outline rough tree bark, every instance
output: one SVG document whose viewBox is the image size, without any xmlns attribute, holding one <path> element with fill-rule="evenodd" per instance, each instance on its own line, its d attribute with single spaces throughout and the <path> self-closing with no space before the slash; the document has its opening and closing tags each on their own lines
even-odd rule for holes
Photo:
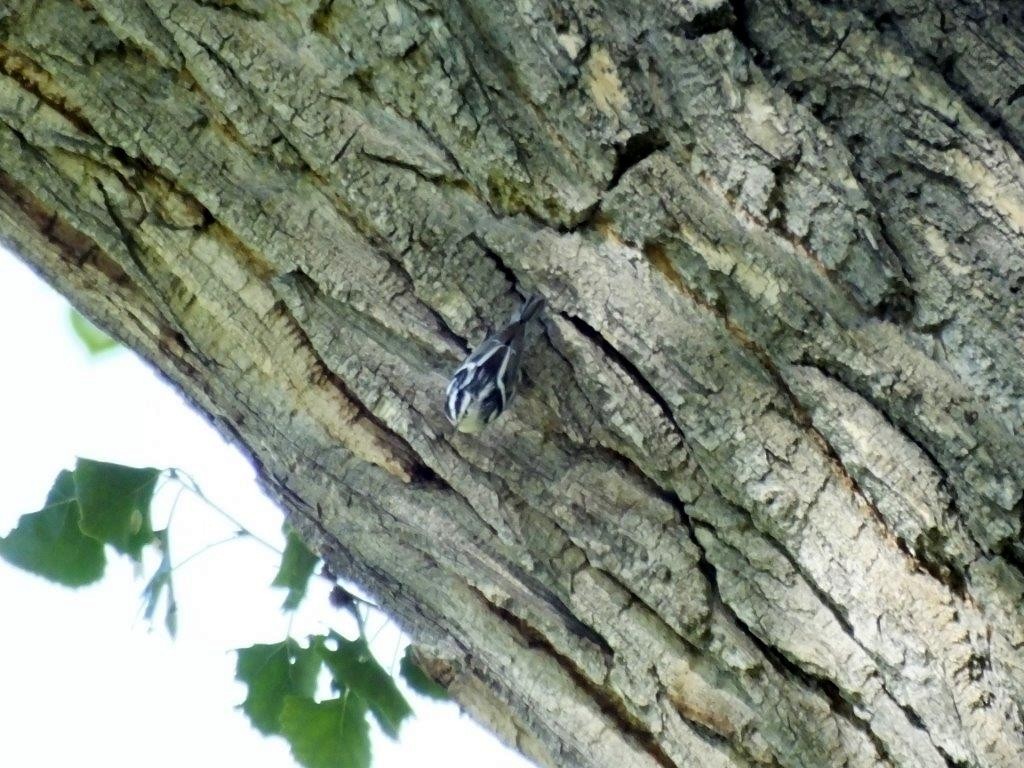
<svg viewBox="0 0 1024 768">
<path fill-rule="evenodd" d="M 0 6 L 0 233 L 85 313 L 154 363 L 254 459 L 266 485 L 331 565 L 371 591 L 419 642 L 431 670 L 476 717 L 542 766 L 1024 766 L 1024 545 L 1024 97 L 1024 18 L 1017 2 L 926 0 L 651 0 L 8 0 Z M 548 297 L 515 409 L 478 438 L 451 434 L 440 407 L 447 376 L 470 346 L 528 290 Z"/>
</svg>

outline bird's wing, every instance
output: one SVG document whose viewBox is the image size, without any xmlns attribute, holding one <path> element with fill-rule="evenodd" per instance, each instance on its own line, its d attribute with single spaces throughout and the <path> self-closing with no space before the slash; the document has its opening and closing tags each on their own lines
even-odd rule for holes
<svg viewBox="0 0 1024 768">
<path fill-rule="evenodd" d="M 452 421 L 458 412 L 465 396 L 465 390 L 472 390 L 481 399 L 485 398 L 494 390 L 500 393 L 502 408 L 506 400 L 505 383 L 501 380 L 505 375 L 510 349 L 498 336 L 491 336 L 471 353 L 454 374 L 448 386 L 446 401 L 446 412 Z M 487 381 L 495 382 L 496 386 L 492 387 L 484 386 Z"/>
</svg>

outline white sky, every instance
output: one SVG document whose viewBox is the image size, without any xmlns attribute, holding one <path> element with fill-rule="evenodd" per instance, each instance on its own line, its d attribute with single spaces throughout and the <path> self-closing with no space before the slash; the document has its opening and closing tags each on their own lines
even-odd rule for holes
<svg viewBox="0 0 1024 768">
<path fill-rule="evenodd" d="M 235 648 L 283 639 L 290 619 L 278 610 L 285 592 L 268 587 L 278 567 L 277 557 L 253 541 L 237 540 L 212 549 L 174 573 L 179 609 L 179 636 L 172 642 L 159 624 L 152 631 L 141 615 L 139 596 L 144 585 L 127 562 L 109 551 L 106 577 L 96 585 L 73 591 L 0 563 L 0 763 L 11 768 L 51 768 L 55 766 L 178 768 L 184 765 L 243 765 L 249 768 L 288 768 L 295 765 L 283 739 L 262 737 L 234 707 L 244 699 L 244 687 L 234 681 Z M 0 535 L 11 529 L 21 514 L 39 509 L 56 474 L 80 456 L 137 466 L 180 467 L 196 478 L 206 495 L 260 536 L 280 543 L 281 513 L 260 492 L 249 464 L 142 362 L 124 349 L 91 359 L 69 329 L 67 303 L 0 246 L 0 333 L 4 374 L 0 378 Z M 529 764 L 503 747 L 451 704 L 437 704 L 405 691 L 417 715 L 406 722 L 396 743 L 373 728 L 373 768 L 408 766 L 523 768 Z M 231 535 L 233 528 L 200 501 L 183 494 L 170 532 L 174 563 L 212 542 Z M 328 605 L 326 581 L 316 578 L 291 628 L 296 638 L 334 628 L 352 637 L 352 625 Z M 395 626 L 377 614 L 368 623 L 374 654 L 385 667 L 396 663 L 405 643 Z M 162 524 L 175 495 L 166 489 L 158 494 L 156 522 Z"/>
</svg>

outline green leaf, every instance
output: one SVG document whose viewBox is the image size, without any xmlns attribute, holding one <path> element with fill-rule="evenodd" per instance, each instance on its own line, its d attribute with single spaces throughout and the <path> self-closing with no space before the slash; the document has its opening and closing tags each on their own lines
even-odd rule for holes
<svg viewBox="0 0 1024 768">
<path fill-rule="evenodd" d="M 331 651 L 324 641 L 320 639 L 319 648 L 325 663 L 332 675 L 336 688 L 342 691 L 348 690 L 357 694 L 373 714 L 383 731 L 393 738 L 397 736 L 402 721 L 412 713 L 411 708 L 391 677 L 373 657 L 364 638 L 350 641 L 331 631 L 329 638 L 337 642 L 338 650 Z"/>
<path fill-rule="evenodd" d="M 237 650 L 236 678 L 248 687 L 247 698 L 240 706 L 255 727 L 264 734 L 281 733 L 281 712 L 286 698 L 290 696 L 306 697 L 311 700 L 316 688 L 316 680 L 321 664 L 320 654 L 312 647 L 304 649 L 294 640 L 290 638 L 281 643 L 254 645 L 248 648 Z"/>
<path fill-rule="evenodd" d="M 66 470 L 61 470 L 54 482 L 46 498 L 45 507 L 69 501 L 77 501 L 73 472 Z"/>
<path fill-rule="evenodd" d="M 424 671 L 413 659 L 411 654 L 412 646 L 407 646 L 400 663 L 400 674 L 410 688 L 421 695 L 436 700 L 446 700 L 450 698 L 446 689 L 427 675 Z"/>
<path fill-rule="evenodd" d="M 39 511 L 23 515 L 16 526 L 6 537 L 0 538 L 0 556 L 15 566 L 66 586 L 77 587 L 95 582 L 102 577 L 106 561 L 102 543 L 82 533 L 79 523 L 80 514 L 77 502 L 71 500 L 48 505 Z"/>
<path fill-rule="evenodd" d="M 281 733 L 290 744 L 292 753 L 298 762 L 306 768 L 367 768 L 370 764 L 370 739 L 365 706 L 358 697 L 349 692 L 340 698 L 317 703 L 310 699 L 290 696 L 285 700 L 281 714 Z"/>
<path fill-rule="evenodd" d="M 118 342 L 113 339 L 73 308 L 70 308 L 70 324 L 75 334 L 84 345 L 90 354 L 94 356 L 118 347 Z"/>
<path fill-rule="evenodd" d="M 144 618 L 151 623 L 161 595 L 166 588 L 167 595 L 166 599 L 165 626 L 171 638 L 176 637 L 177 625 L 177 604 L 173 587 L 169 543 L 169 533 L 167 528 L 154 532 L 155 540 L 161 550 L 161 562 L 153 576 L 144 589 L 142 597 L 145 603 Z"/>
<path fill-rule="evenodd" d="M 271 586 L 288 588 L 288 593 L 282 606 L 283 610 L 294 610 L 299 604 L 306 593 L 308 582 L 318 560 L 317 556 L 310 552 L 301 539 L 291 530 L 286 528 L 286 545 L 279 570 Z"/>
<path fill-rule="evenodd" d="M 154 468 L 137 468 L 80 458 L 74 471 L 74 483 L 81 513 L 81 528 L 83 533 L 113 546 L 119 551 L 140 562 L 142 548 L 154 539 L 151 522 L 150 505 L 160 471 Z"/>
</svg>

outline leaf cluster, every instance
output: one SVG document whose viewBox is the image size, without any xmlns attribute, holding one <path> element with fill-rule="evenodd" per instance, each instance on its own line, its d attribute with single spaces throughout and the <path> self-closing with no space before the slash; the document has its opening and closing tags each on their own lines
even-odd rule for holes
<svg viewBox="0 0 1024 768">
<path fill-rule="evenodd" d="M 304 645 L 290 636 L 278 643 L 253 645 L 237 651 L 236 677 L 248 688 L 241 709 L 260 733 L 286 738 L 297 761 L 307 768 L 368 768 L 370 761 L 370 717 L 386 735 L 396 739 L 401 725 L 413 712 L 394 679 L 373 657 L 363 631 L 364 621 L 358 606 L 365 603 L 338 582 L 326 566 L 321 572 L 334 583 L 331 602 L 355 616 L 360 636 L 350 640 L 333 631 L 308 637 Z M 173 637 L 177 630 L 178 605 L 174 595 L 169 527 L 153 529 L 152 502 L 162 476 L 199 495 L 218 511 L 192 480 L 178 470 L 133 467 L 79 458 L 73 470 L 60 471 L 41 509 L 24 515 L 7 535 L 0 538 L 0 556 L 11 564 L 73 589 L 98 582 L 104 575 L 108 552 L 122 555 L 141 565 L 147 546 L 159 552 L 159 563 L 143 590 L 144 616 L 151 621 L 162 598 L 165 606 L 164 626 Z M 285 528 L 286 544 L 273 585 L 287 590 L 282 609 L 293 612 L 303 600 L 318 560 L 294 531 Z M 446 699 L 448 693 L 415 664 L 407 647 L 399 672 L 411 689 L 432 699 Z M 319 680 L 329 678 L 331 695 L 317 698 Z M 243 526 L 238 535 L 252 536 Z"/>
</svg>

